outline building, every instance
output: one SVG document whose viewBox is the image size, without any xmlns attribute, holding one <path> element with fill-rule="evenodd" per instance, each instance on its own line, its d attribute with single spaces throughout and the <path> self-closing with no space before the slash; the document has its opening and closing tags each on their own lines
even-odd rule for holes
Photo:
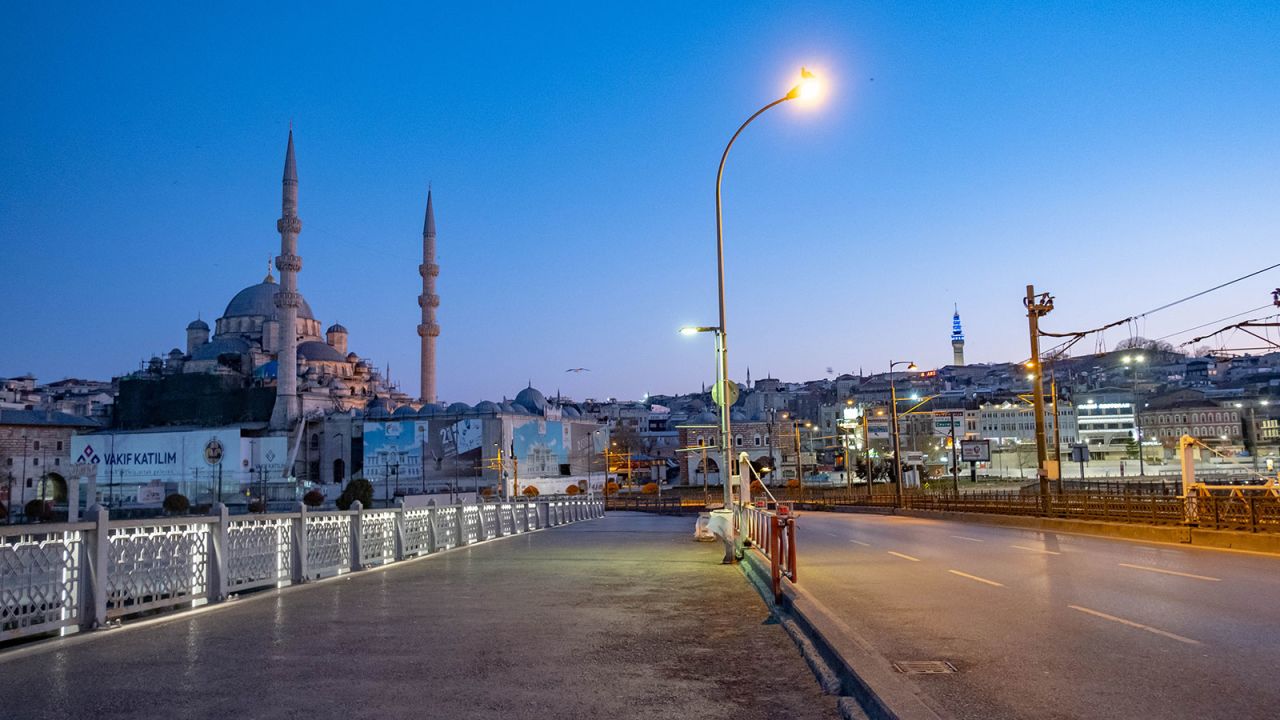
<svg viewBox="0 0 1280 720">
<path fill-rule="evenodd" d="M 984 403 L 978 407 L 977 430 L 981 438 L 991 440 L 994 445 L 1015 445 L 1036 442 L 1036 416 L 1032 405 L 1019 400 L 1000 403 Z M 1044 425 L 1047 442 L 1051 445 L 1059 438 L 1063 448 L 1076 441 L 1081 432 L 1078 426 L 1077 409 L 1070 401 L 1059 400 L 1056 421 L 1051 403 L 1045 403 Z"/>
<path fill-rule="evenodd" d="M 964 351 L 965 340 L 957 307 L 954 311 L 952 322 L 951 344 L 953 351 L 953 366 L 960 367 L 965 366 Z"/>
<path fill-rule="evenodd" d="M 34 499 L 45 499 L 51 502 L 66 502 L 68 494 L 67 482 L 72 458 L 72 440 L 74 433 L 99 427 L 95 420 L 50 410 L 17 410 L 0 408 L 0 501 L 12 514 Z"/>
<path fill-rule="evenodd" d="M 1137 437 L 1134 419 L 1134 394 L 1130 390 L 1110 389 L 1101 389 L 1079 395 L 1075 404 L 1080 442 L 1088 445 L 1092 457 L 1103 459 L 1114 459 L 1127 457 Z"/>
</svg>

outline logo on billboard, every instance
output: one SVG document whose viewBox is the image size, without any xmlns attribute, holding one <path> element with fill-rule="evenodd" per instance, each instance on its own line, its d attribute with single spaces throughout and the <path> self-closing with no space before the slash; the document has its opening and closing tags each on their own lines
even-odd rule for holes
<svg viewBox="0 0 1280 720">
<path fill-rule="evenodd" d="M 223 458 L 224 452 L 224 448 L 221 442 L 216 438 L 212 438 L 206 444 L 203 451 L 203 455 L 206 463 L 211 466 L 220 464 Z"/>
<path fill-rule="evenodd" d="M 76 461 L 78 463 L 89 463 L 96 464 L 100 462 L 100 458 L 93 449 L 91 445 L 86 444 L 85 448 L 81 452 Z"/>
<path fill-rule="evenodd" d="M 960 460 L 968 462 L 990 462 L 991 458 L 990 445 L 990 440 L 961 440 L 960 445 Z"/>
</svg>

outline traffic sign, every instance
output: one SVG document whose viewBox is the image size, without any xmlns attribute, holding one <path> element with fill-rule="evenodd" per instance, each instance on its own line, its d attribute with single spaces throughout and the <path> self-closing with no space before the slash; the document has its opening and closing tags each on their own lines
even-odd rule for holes
<svg viewBox="0 0 1280 720">
<path fill-rule="evenodd" d="M 724 383 L 728 390 L 728 402 L 724 404 L 728 407 L 732 407 L 736 402 L 739 397 L 739 388 L 736 382 L 729 380 Z M 713 386 L 712 395 L 713 400 L 719 405 L 720 403 L 720 390 L 721 384 L 718 382 Z"/>
</svg>

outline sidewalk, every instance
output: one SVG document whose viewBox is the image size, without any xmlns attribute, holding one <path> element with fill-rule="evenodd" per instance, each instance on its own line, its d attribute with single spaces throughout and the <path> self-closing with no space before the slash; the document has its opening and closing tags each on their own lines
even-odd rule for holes
<svg viewBox="0 0 1280 720">
<path fill-rule="evenodd" d="M 693 519 L 613 512 L 605 518 L 511 538 L 279 593 L 272 592 L 151 625 L 104 632 L 87 641 L 51 641 L 36 651 L 0 660 L 6 718 L 547 718 L 733 718 L 835 718 L 835 699 L 823 695 L 795 646 L 736 568 L 719 565 L 719 544 L 692 542 Z"/>
</svg>

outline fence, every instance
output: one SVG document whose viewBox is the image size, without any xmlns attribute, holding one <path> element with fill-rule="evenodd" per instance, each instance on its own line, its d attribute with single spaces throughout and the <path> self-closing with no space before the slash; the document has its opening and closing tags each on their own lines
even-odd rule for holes
<svg viewBox="0 0 1280 720">
<path fill-rule="evenodd" d="M 0 527 L 0 642 L 50 632 L 101 627 L 112 620 L 139 613 L 224 601 L 230 594 L 258 588 L 302 583 L 506 536 L 603 516 L 604 506 L 599 499 L 571 498 L 365 511 L 357 502 L 350 511 L 314 512 L 301 505 L 294 512 L 230 517 L 220 504 L 210 516 L 140 520 L 110 520 L 106 509 L 94 506 L 85 522 Z"/>
<path fill-rule="evenodd" d="M 795 532 L 795 519 L 786 506 L 779 506 L 776 511 L 749 505 L 737 505 L 734 509 L 734 521 L 740 536 L 756 551 L 770 561 L 772 589 L 776 600 L 782 600 L 782 578 L 786 579 L 793 583 L 797 582 Z"/>
</svg>

